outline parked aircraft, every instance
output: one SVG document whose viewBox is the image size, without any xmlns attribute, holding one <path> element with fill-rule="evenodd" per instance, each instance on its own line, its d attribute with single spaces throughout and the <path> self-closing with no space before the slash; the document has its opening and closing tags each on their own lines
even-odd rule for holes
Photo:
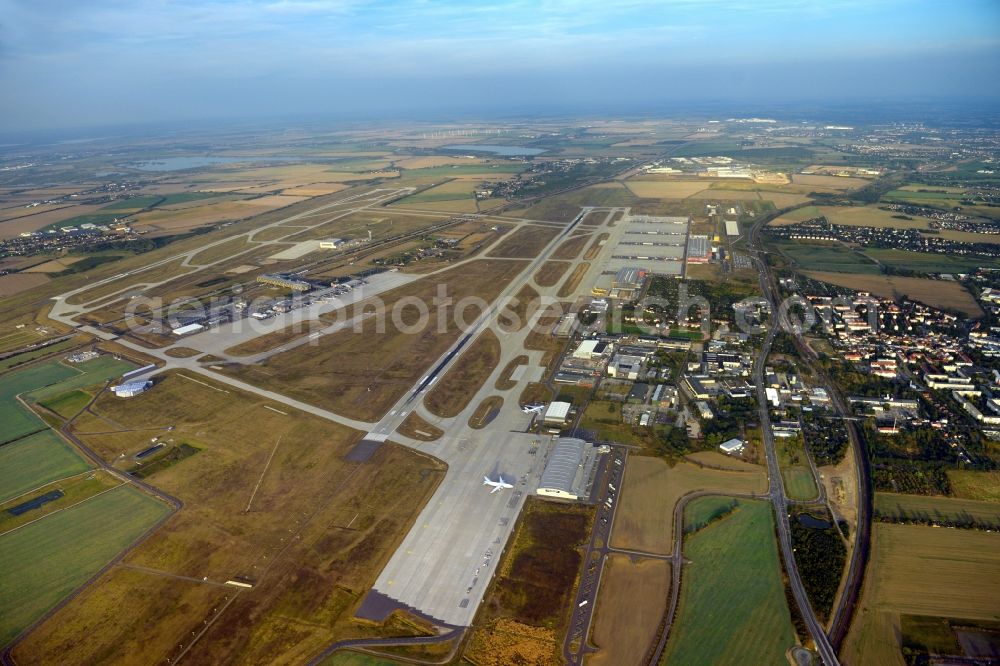
<svg viewBox="0 0 1000 666">
<path fill-rule="evenodd" d="M 507 482 L 503 478 L 501 473 L 498 477 L 498 481 L 491 481 L 488 476 L 484 476 L 484 485 L 492 486 L 493 488 L 490 492 L 491 494 L 505 489 L 509 489 L 515 487 L 511 484 Z"/>
<path fill-rule="evenodd" d="M 527 414 L 533 413 L 534 414 L 541 414 L 545 407 L 544 403 L 533 403 L 522 406 L 522 411 Z"/>
</svg>

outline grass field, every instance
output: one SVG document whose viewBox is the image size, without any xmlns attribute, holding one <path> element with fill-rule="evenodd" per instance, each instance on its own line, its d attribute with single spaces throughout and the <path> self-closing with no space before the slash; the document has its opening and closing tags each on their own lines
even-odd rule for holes
<svg viewBox="0 0 1000 666">
<path fill-rule="evenodd" d="M 594 240 L 583 256 L 583 260 L 591 260 L 597 257 L 610 235 L 607 233 L 600 233 Z"/>
<path fill-rule="evenodd" d="M 45 430 L 15 442 L 0 446 L 0 502 L 4 502 L 47 483 L 86 471 L 90 466 L 74 449 L 51 430 Z"/>
<path fill-rule="evenodd" d="M 898 639 L 901 633 L 900 614 L 907 614 L 975 620 L 995 620 L 999 617 L 997 601 L 1000 597 L 1000 534 L 993 532 L 875 523 L 869 569 L 879 573 L 866 576 L 856 616 L 842 652 L 845 663 L 905 664 Z"/>
<path fill-rule="evenodd" d="M 540 294 L 529 284 L 524 284 L 521 288 L 500 310 L 497 318 L 498 324 L 502 331 L 507 332 L 519 331 L 527 325 L 540 306 Z"/>
<path fill-rule="evenodd" d="M 912 252 L 903 250 L 883 248 L 866 248 L 863 253 L 882 263 L 890 266 L 928 273 L 942 273 L 967 272 L 982 267 L 1000 267 L 1000 260 L 992 259 L 985 257 L 969 257 L 931 253 Z"/>
<path fill-rule="evenodd" d="M 435 415 L 447 418 L 456 416 L 462 412 L 498 364 L 501 352 L 500 342 L 492 330 L 486 329 L 473 341 L 456 362 L 425 396 L 424 403 L 428 410 Z"/>
<path fill-rule="evenodd" d="M 683 554 L 692 562 L 684 566 L 678 610 L 661 664 L 785 664 L 784 652 L 797 643 L 785 597 L 777 548 L 771 506 L 767 502 L 741 500 L 738 507 L 729 515 L 686 537 Z M 692 502 L 713 501 L 712 498 L 699 498 Z"/>
<path fill-rule="evenodd" d="M 519 383 L 511 379 L 513 374 L 519 366 L 527 365 L 529 360 L 528 355 L 519 355 L 508 362 L 504 369 L 497 378 L 494 385 L 495 389 L 503 391 L 509 390 L 515 388 Z"/>
<path fill-rule="evenodd" d="M 11 441 L 27 434 L 41 430 L 47 427 L 40 419 L 18 402 L 17 396 L 64 380 L 77 374 L 74 369 L 57 361 L 51 361 L 26 369 L 16 371 L 0 376 L 0 422 L 3 426 L 0 436 L 0 443 Z"/>
<path fill-rule="evenodd" d="M 590 268 L 590 263 L 586 262 L 580 262 L 575 267 L 572 272 L 560 288 L 557 295 L 561 298 L 567 297 L 576 293 L 584 276 Z"/>
<path fill-rule="evenodd" d="M 272 663 L 276 654 L 289 662 L 304 663 L 337 638 L 371 636 L 399 629 L 351 622 L 351 612 L 395 549 L 444 474 L 442 464 L 387 441 L 365 465 L 343 460 L 361 433 L 283 406 L 284 414 L 264 408 L 270 401 L 200 377 L 199 383 L 184 379 L 184 372 L 168 372 L 153 390 L 127 401 L 103 395 L 93 407 L 106 421 L 95 418 L 81 425 L 80 438 L 110 460 L 123 450 L 133 452 L 148 443 L 148 432 L 133 432 L 168 422 L 177 427 L 165 437 L 198 443 L 199 453 L 155 473 L 154 484 L 184 501 L 184 508 L 118 565 L 34 632 L 17 649 L 19 663 L 51 663 L 68 653 L 79 663 L 135 661 L 145 663 L 173 661 L 195 631 L 201 631 L 230 598 L 231 603 L 186 657 L 197 663 Z M 232 598 L 233 590 L 178 580 L 170 574 L 218 583 L 240 575 L 256 582 L 252 593 Z M 120 424 L 121 432 L 84 434 L 107 429 L 109 423 Z"/>
<path fill-rule="evenodd" d="M 626 181 L 625 184 L 632 193 L 641 198 L 657 198 L 682 199 L 698 193 L 709 187 L 711 181 L 650 180 L 633 178 Z"/>
<path fill-rule="evenodd" d="M 599 652 L 587 659 L 587 664 L 614 666 L 641 663 L 655 636 L 658 625 L 666 609 L 671 571 L 669 562 L 655 559 L 635 559 L 623 554 L 611 554 L 606 562 L 598 597 L 591 641 L 599 647 Z"/>
<path fill-rule="evenodd" d="M 814 500 L 817 496 L 818 492 L 814 478 L 804 453 L 801 438 L 778 438 L 775 446 L 787 496 L 791 499 L 798 500 Z"/>
<path fill-rule="evenodd" d="M 411 411 L 397 429 L 398 432 L 405 436 L 422 441 L 433 441 L 440 438 L 444 433 L 444 431 L 426 421 L 415 411 Z"/>
<path fill-rule="evenodd" d="M 795 265 L 804 270 L 809 270 L 861 274 L 877 274 L 881 272 L 879 266 L 859 253 L 852 250 L 840 244 L 816 243 L 797 241 L 790 242 L 770 243 L 783 255 L 792 261 Z"/>
<path fill-rule="evenodd" d="M 40 405 L 66 419 L 70 418 L 84 408 L 93 397 L 89 394 L 76 388 L 49 399 L 40 402 Z"/>
<path fill-rule="evenodd" d="M 2 504 L 3 509 L 0 513 L 0 535 L 37 520 L 47 515 L 58 512 L 87 499 L 121 484 L 121 480 L 102 470 L 89 470 L 40 486 L 29 492 Z M 30 501 L 34 500 L 57 490 L 63 494 L 59 497 L 51 499 L 36 507 L 19 514 L 11 514 L 8 510 Z"/>
<path fill-rule="evenodd" d="M 572 264 L 566 261 L 550 261 L 545 262 L 536 273 L 534 277 L 536 283 L 542 287 L 550 287 L 555 285 L 566 271 Z"/>
<path fill-rule="evenodd" d="M 503 241 L 490 252 L 488 256 L 500 258 L 534 258 L 554 239 L 559 232 L 557 228 L 531 225 L 523 226 L 506 236 Z"/>
<path fill-rule="evenodd" d="M 130 487 L 118 487 L 76 506 L 0 536 L 0 570 L 4 571 L 6 584 L 0 588 L 0 644 L 6 644 L 20 631 L 84 582 L 170 510 L 166 505 Z"/>
<path fill-rule="evenodd" d="M 954 470 L 948 470 L 947 473 L 953 495 L 957 498 L 995 502 L 1000 502 L 1000 471 Z"/>
<path fill-rule="evenodd" d="M 629 456 L 611 540 L 613 546 L 660 554 L 670 554 L 673 544 L 673 513 L 676 502 L 689 493 L 702 490 L 741 493 L 764 493 L 767 488 L 766 474 L 761 466 L 752 472 L 727 471 L 700 467 L 690 463 L 680 462 L 671 467 L 662 459 L 642 456 Z"/>
<path fill-rule="evenodd" d="M 526 265 L 521 261 L 476 260 L 381 294 L 380 299 L 385 305 L 381 316 L 367 317 L 359 334 L 351 327 L 319 338 L 316 345 L 306 345 L 273 355 L 260 365 L 245 365 L 226 369 L 244 380 L 329 409 L 367 420 L 376 420 L 385 412 L 460 335 L 459 322 L 474 322 L 480 308 L 475 303 L 462 310 L 436 302 L 439 285 L 445 285 L 447 294 L 455 304 L 462 304 L 466 296 L 491 302 Z M 427 306 L 427 316 L 420 329 L 421 313 L 417 307 L 406 306 L 397 313 L 401 327 L 394 323 L 391 312 L 397 302 L 410 295 Z M 439 316 L 445 324 L 445 331 L 437 331 Z M 351 312 L 360 313 L 365 306 L 358 303 Z"/>
<path fill-rule="evenodd" d="M 842 273 L 811 271 L 804 271 L 804 274 L 811 278 L 859 291 L 866 291 L 883 298 L 898 298 L 905 297 L 936 308 L 959 312 L 971 317 L 981 317 L 983 312 L 973 296 L 958 282 L 945 281 L 920 278 L 880 275 L 854 275 Z"/>
<path fill-rule="evenodd" d="M 562 242 L 553 252 L 551 258 L 557 260 L 564 260 L 575 259 L 585 247 L 590 239 L 590 235 L 586 234 L 572 237 Z"/>
<path fill-rule="evenodd" d="M 875 494 L 875 510 L 877 515 L 903 520 L 957 521 L 974 520 L 986 525 L 990 525 L 994 529 L 1000 529 L 1000 504 L 994 502 L 944 497 L 925 496 L 879 492 Z"/>
<path fill-rule="evenodd" d="M 247 356 L 265 352 L 298 339 L 322 327 L 322 323 L 316 320 L 306 320 L 288 326 L 282 329 L 264 334 L 233 346 L 225 350 L 226 354 L 237 356 Z"/>
<path fill-rule="evenodd" d="M 485 428 L 492 420 L 491 415 L 494 415 L 502 406 L 504 402 L 503 398 L 499 396 L 488 396 L 481 401 L 473 413 L 468 419 L 468 423 L 471 428 L 479 429 Z"/>
</svg>

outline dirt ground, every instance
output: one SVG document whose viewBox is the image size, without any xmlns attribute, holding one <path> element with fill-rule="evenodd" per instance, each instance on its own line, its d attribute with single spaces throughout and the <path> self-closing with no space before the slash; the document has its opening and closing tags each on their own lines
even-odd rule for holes
<svg viewBox="0 0 1000 666">
<path fill-rule="evenodd" d="M 657 559 L 640 559 L 621 554 L 613 554 L 608 557 L 599 592 L 592 641 L 601 651 L 585 660 L 589 666 L 640 666 L 656 634 L 657 628 L 664 614 L 669 594 L 671 569 L 669 562 Z"/>
</svg>

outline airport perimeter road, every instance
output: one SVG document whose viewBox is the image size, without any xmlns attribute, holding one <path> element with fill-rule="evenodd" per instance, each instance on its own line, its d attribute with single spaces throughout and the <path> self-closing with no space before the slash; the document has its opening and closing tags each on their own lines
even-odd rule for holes
<svg viewBox="0 0 1000 666">
<path fill-rule="evenodd" d="M 754 363 L 752 376 L 756 386 L 760 425 L 765 449 L 769 480 L 769 497 L 774 507 L 779 542 L 791 591 L 822 661 L 827 666 L 837 666 L 839 662 L 836 653 L 812 608 L 802 582 L 794 556 L 788 517 L 788 503 L 778 462 L 765 389 L 764 370 L 773 341 L 779 329 L 778 314 L 778 294 L 774 290 L 767 265 L 758 246 L 759 230 L 765 220 L 761 220 L 750 233 L 750 250 L 758 270 L 761 289 L 771 308 L 772 315 L 769 319 L 767 332 Z"/>
</svg>

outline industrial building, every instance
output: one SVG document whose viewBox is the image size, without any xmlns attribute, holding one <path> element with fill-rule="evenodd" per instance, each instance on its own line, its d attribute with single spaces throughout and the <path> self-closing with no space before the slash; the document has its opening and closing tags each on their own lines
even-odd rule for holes
<svg viewBox="0 0 1000 666">
<path fill-rule="evenodd" d="M 711 258 L 711 245 L 707 235 L 691 235 L 688 240 L 687 247 L 687 263 L 691 264 L 708 263 Z"/>
<path fill-rule="evenodd" d="M 181 336 L 197 332 L 205 329 L 205 326 L 199 323 L 192 323 L 172 329 L 172 335 Z"/>
<path fill-rule="evenodd" d="M 745 442 L 742 440 L 737 438 L 733 438 L 726 441 L 719 445 L 719 449 L 724 453 L 732 455 L 733 454 L 738 454 L 742 453 L 745 447 Z"/>
<path fill-rule="evenodd" d="M 616 244 L 605 271 L 616 274 L 622 269 L 640 266 L 649 273 L 664 275 L 677 275 L 681 274 L 690 221 L 688 217 L 664 217 L 641 215 L 633 215 L 625 218 L 621 222 L 624 226 L 623 232 Z"/>
<path fill-rule="evenodd" d="M 571 403 L 555 401 L 549 404 L 544 415 L 543 420 L 545 424 L 563 426 L 568 419 Z"/>
<path fill-rule="evenodd" d="M 336 249 L 340 247 L 345 243 L 344 239 L 338 238 L 331 238 L 333 239 L 321 240 L 318 247 L 321 249 Z"/>
<path fill-rule="evenodd" d="M 576 500 L 588 497 L 596 461 L 602 450 L 581 439 L 565 437 L 561 437 L 556 440 L 555 446 L 550 454 L 540 480 L 536 493 L 541 496 L 572 500 Z"/>
<path fill-rule="evenodd" d="M 726 232 L 727 236 L 740 236 L 739 225 L 737 220 L 726 220 L 725 223 Z"/>
<path fill-rule="evenodd" d="M 132 397 L 140 394 L 152 387 L 153 383 L 151 380 L 143 380 L 141 381 L 127 382 L 111 388 L 117 397 L 124 398 Z"/>
<path fill-rule="evenodd" d="M 257 277 L 256 281 L 262 284 L 279 287 L 298 292 L 306 292 L 312 290 L 315 286 L 310 282 L 296 278 L 277 274 L 264 274 Z"/>
</svg>

